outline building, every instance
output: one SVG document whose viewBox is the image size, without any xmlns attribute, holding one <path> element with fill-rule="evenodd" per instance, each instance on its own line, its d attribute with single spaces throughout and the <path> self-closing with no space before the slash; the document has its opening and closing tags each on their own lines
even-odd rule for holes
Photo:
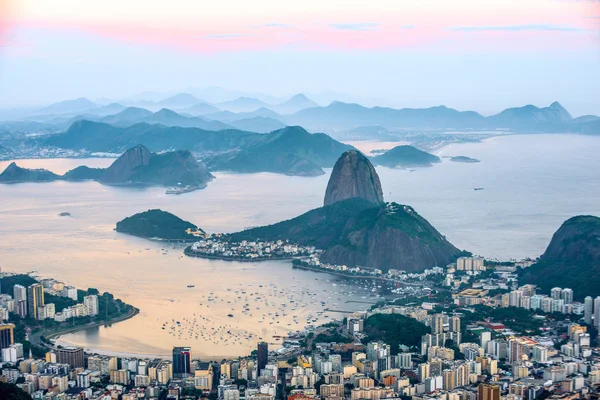
<svg viewBox="0 0 600 400">
<path fill-rule="evenodd" d="M 27 315 L 27 291 L 26 287 L 22 286 L 23 285 L 15 284 L 13 290 L 13 297 L 15 304 L 15 312 L 23 318 Z M 20 302 L 23 302 L 24 306 L 24 310 L 19 308 Z"/>
<path fill-rule="evenodd" d="M 211 391 L 213 386 L 213 374 L 212 365 L 207 362 L 199 362 L 194 374 L 194 384 L 195 388 L 200 390 Z"/>
<path fill-rule="evenodd" d="M 15 325 L 11 323 L 0 323 L 0 350 L 8 348 L 14 344 L 14 331 Z"/>
<path fill-rule="evenodd" d="M 99 311 L 99 308 L 98 299 L 97 295 L 88 295 L 83 298 L 83 303 L 87 308 L 89 317 L 90 316 L 94 316 L 98 315 Z"/>
<path fill-rule="evenodd" d="M 68 347 L 60 348 L 56 350 L 56 359 L 58 363 L 65 364 L 69 364 L 73 368 L 84 368 L 84 352 L 83 348 L 73 347 Z"/>
<path fill-rule="evenodd" d="M 496 385 L 484 384 L 480 384 L 478 387 L 478 400 L 500 400 L 501 396 L 500 387 Z"/>
<path fill-rule="evenodd" d="M 594 300 L 594 319 L 593 323 L 596 327 L 600 326 L 600 296 L 597 296 Z"/>
<path fill-rule="evenodd" d="M 594 303 L 593 299 L 591 296 L 587 296 L 584 301 L 584 319 L 586 324 L 590 325 L 592 324 L 592 320 Z"/>
<path fill-rule="evenodd" d="M 260 375 L 260 371 L 264 369 L 265 369 L 266 366 L 268 362 L 268 343 L 266 342 L 260 342 L 258 343 L 257 352 L 257 374 Z"/>
<path fill-rule="evenodd" d="M 173 355 L 173 378 L 183 378 L 191 376 L 191 347 L 174 347 L 172 355 Z"/>
<path fill-rule="evenodd" d="M 27 299 L 28 313 L 32 318 L 36 318 L 38 315 L 38 308 L 44 305 L 44 295 L 43 286 L 40 284 L 33 284 L 28 287 L 27 292 Z"/>
</svg>

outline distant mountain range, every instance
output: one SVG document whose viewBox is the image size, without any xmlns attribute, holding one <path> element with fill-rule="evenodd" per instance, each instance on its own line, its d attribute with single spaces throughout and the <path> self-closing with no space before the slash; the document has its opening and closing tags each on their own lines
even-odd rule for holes
<svg viewBox="0 0 600 400">
<path fill-rule="evenodd" d="M 65 133 L 49 136 L 43 144 L 49 146 L 75 150 L 86 150 L 90 152 L 121 153 L 137 144 L 141 144 L 156 152 L 168 150 L 190 150 L 204 155 L 211 170 L 229 170 L 239 172 L 270 172 L 294 175 L 312 176 L 323 174 L 322 168 L 331 167 L 340 154 L 351 148 L 322 133 L 311 134 L 300 127 L 287 127 L 265 134 L 255 133 L 232 129 L 219 131 L 205 130 L 197 128 L 168 127 L 161 124 L 141 123 L 125 127 L 120 127 L 104 123 L 83 120 L 75 122 Z"/>
<path fill-rule="evenodd" d="M 101 121 L 118 125 L 133 124 L 142 122 L 159 123 L 169 126 L 196 127 L 208 130 L 229 129 L 233 128 L 265 133 L 286 126 L 301 126 L 310 131 L 343 132 L 339 137 L 387 140 L 392 136 L 388 130 L 405 129 L 450 129 L 489 130 L 504 129 L 522 133 L 537 132 L 552 132 L 600 134 L 600 117 L 591 115 L 574 118 L 558 101 L 542 108 L 532 105 L 510 108 L 488 118 L 474 111 L 460 111 L 443 106 L 418 109 L 409 108 L 397 109 L 386 107 L 366 107 L 360 104 L 335 101 L 326 106 L 320 106 L 304 94 L 297 94 L 286 100 L 280 101 L 271 97 L 269 102 L 255 97 L 243 96 L 215 103 L 211 103 L 193 94 L 183 92 L 157 100 L 146 100 L 134 98 L 118 103 L 112 103 L 104 106 L 84 98 L 59 102 L 38 110 L 32 110 L 26 120 L 65 128 L 74 121 L 83 119 Z M 136 116 L 131 111 L 132 106 L 139 110 Z M 12 124 L 12 130 L 24 127 Z M 155 95 L 148 94 L 148 98 L 156 99 Z M 147 109 L 143 113 L 138 109 Z"/>
</svg>

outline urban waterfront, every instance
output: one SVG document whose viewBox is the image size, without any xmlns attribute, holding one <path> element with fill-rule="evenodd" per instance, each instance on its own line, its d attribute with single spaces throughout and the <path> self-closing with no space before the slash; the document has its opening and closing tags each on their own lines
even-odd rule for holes
<svg viewBox="0 0 600 400">
<path fill-rule="evenodd" d="M 218 173 L 205 190 L 178 196 L 166 196 L 163 188 L 134 189 L 103 186 L 93 182 L 74 183 L 62 182 L 2 186 L 3 198 L 0 233 L 4 269 L 17 272 L 38 271 L 41 276 L 57 278 L 77 287 L 97 287 L 112 293 L 140 309 L 140 314 L 133 319 L 108 327 L 65 335 L 62 341 L 109 352 L 127 349 L 132 353 L 166 355 L 178 339 L 160 329 L 165 321 L 191 319 L 195 313 L 229 325 L 229 306 L 226 299 L 227 290 L 252 284 L 254 288 L 272 282 L 286 293 L 310 288 L 316 295 L 303 318 L 322 310 L 321 301 L 328 301 L 330 285 L 336 278 L 308 271 L 292 270 L 291 262 L 239 263 L 183 257 L 183 248 L 119 234 L 113 231 L 115 223 L 126 216 L 151 208 L 160 208 L 193 222 L 209 232 L 228 232 L 291 218 L 321 204 L 328 175 L 312 178 L 290 177 L 265 173 L 245 175 Z M 482 159 L 480 164 L 452 163 L 446 160 L 435 166 L 414 171 L 377 168 L 386 191 L 385 199 L 412 205 L 456 245 L 487 257 L 508 258 L 535 257 L 542 252 L 560 223 L 574 214 L 599 214 L 600 181 L 596 172 L 600 167 L 596 154 L 600 148 L 600 138 L 559 135 L 529 135 L 492 138 L 481 143 L 454 145 L 441 150 L 440 155 L 465 155 Z M 254 331 L 252 340 L 242 346 L 195 345 L 199 354 L 213 356 L 246 354 L 263 334 L 252 316 L 240 325 Z M 62 172 L 80 164 L 109 165 L 110 159 L 70 159 L 66 160 L 20 160 L 19 164 Z M 224 300 L 223 307 L 213 306 L 202 311 L 200 301 L 212 291 Z M 277 332 L 285 332 L 295 324 L 290 314 Z M 366 309 L 362 304 L 348 303 L 348 311 Z M 71 212 L 71 217 L 58 217 L 61 212 Z M 337 303 L 344 304 L 347 295 L 341 295 Z M 474 192 L 474 186 L 484 186 L 484 191 Z M 548 168 L 557 172 L 546 175 Z"/>
</svg>

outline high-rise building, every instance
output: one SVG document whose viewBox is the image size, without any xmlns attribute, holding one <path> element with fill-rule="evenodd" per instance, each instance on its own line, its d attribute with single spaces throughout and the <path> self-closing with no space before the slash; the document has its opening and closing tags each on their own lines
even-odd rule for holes
<svg viewBox="0 0 600 400">
<path fill-rule="evenodd" d="M 431 325 L 432 334 L 443 333 L 444 318 L 444 314 L 435 314 L 432 316 Z"/>
<path fill-rule="evenodd" d="M 15 284 L 13 290 L 13 298 L 15 302 L 16 303 L 17 303 L 22 300 L 27 300 L 27 291 L 26 287 L 22 286 L 23 285 Z"/>
<path fill-rule="evenodd" d="M 37 318 L 38 314 L 38 308 L 44 305 L 44 295 L 43 286 L 40 284 L 33 284 L 28 287 L 27 292 L 27 297 L 28 315 L 33 318 Z"/>
<path fill-rule="evenodd" d="M 500 395 L 500 387 L 497 385 L 483 384 L 478 385 L 478 400 L 500 400 L 501 396 Z"/>
<path fill-rule="evenodd" d="M 260 342 L 258 343 L 257 352 L 257 375 L 260 375 L 260 371 L 264 369 L 265 369 L 266 366 L 268 362 L 268 343 L 266 342 Z"/>
<path fill-rule="evenodd" d="M 65 364 L 69 364 L 73 368 L 84 368 L 84 352 L 83 348 L 68 346 L 70 347 L 64 347 L 56 350 L 56 358 L 58 363 Z"/>
<path fill-rule="evenodd" d="M 551 289 L 551 293 L 550 297 L 554 300 L 557 300 L 561 299 L 562 295 L 562 289 L 558 287 L 556 287 Z"/>
<path fill-rule="evenodd" d="M 174 347 L 172 355 L 173 355 L 173 378 L 183 378 L 191 376 L 191 347 Z"/>
<path fill-rule="evenodd" d="M 97 295 L 88 295 L 83 298 L 83 303 L 87 308 L 89 317 L 90 316 L 94 316 L 98 315 L 99 311 L 98 299 Z"/>
<path fill-rule="evenodd" d="M 594 300 L 594 319 L 593 323 L 596 327 L 600 326 L 600 296 L 597 296 Z"/>
<path fill-rule="evenodd" d="M 460 324 L 461 324 L 459 316 L 454 316 L 450 318 L 450 324 L 449 322 L 450 327 L 450 331 L 455 332 L 460 332 L 461 330 Z"/>
<path fill-rule="evenodd" d="M 594 303 L 593 299 L 591 296 L 587 296 L 584 301 L 584 319 L 586 324 L 590 325 L 592 324 L 592 320 Z"/>
<path fill-rule="evenodd" d="M 564 288 L 562 292 L 561 297 L 565 304 L 571 304 L 573 301 L 573 290 L 570 288 Z"/>
<path fill-rule="evenodd" d="M 25 300 L 20 300 L 19 302 L 15 302 L 15 313 L 19 315 L 21 318 L 25 318 L 27 315 L 27 301 Z"/>
<path fill-rule="evenodd" d="M 0 350 L 10 347 L 14 342 L 14 331 L 15 325 L 11 323 L 0 323 Z"/>
</svg>

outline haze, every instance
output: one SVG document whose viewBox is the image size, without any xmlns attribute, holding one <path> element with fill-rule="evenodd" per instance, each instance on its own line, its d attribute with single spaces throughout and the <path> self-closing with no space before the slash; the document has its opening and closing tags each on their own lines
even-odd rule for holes
<svg viewBox="0 0 600 400">
<path fill-rule="evenodd" d="M 0 108 L 42 105 L 78 96 L 116 101 L 148 90 L 174 94 L 190 87 L 217 86 L 247 92 L 283 97 L 300 92 L 311 94 L 320 104 L 334 98 L 371 105 L 402 107 L 427 107 L 439 104 L 491 114 L 508 107 L 527 104 L 546 105 L 559 100 L 574 116 L 600 113 L 600 6 L 597 1 L 498 0 L 420 1 L 357 0 L 255 1 L 230 0 L 217 2 L 116 0 L 96 1 L 57 0 L 50 2 L 0 0 Z"/>
</svg>

